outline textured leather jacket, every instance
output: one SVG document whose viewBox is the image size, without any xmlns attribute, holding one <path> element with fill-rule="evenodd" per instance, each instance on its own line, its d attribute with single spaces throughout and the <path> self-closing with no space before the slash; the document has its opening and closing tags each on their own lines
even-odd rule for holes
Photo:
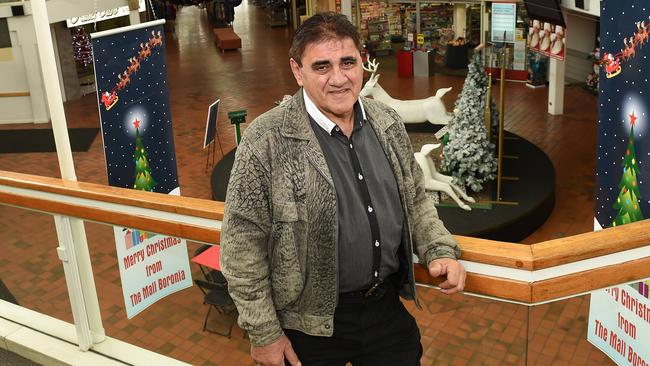
<svg viewBox="0 0 650 366">
<path fill-rule="evenodd" d="M 252 345 L 261 346 L 271 343 L 283 334 L 282 328 L 296 329 L 310 335 L 329 336 L 333 335 L 333 318 L 338 296 L 337 243 L 338 231 L 336 195 L 331 175 L 318 141 L 310 125 L 301 89 L 291 99 L 255 119 L 247 129 L 237 150 L 228 188 L 221 237 L 221 268 L 228 281 L 229 291 L 239 311 L 238 324 L 248 332 Z M 398 186 L 405 218 L 401 249 L 408 273 L 400 294 L 417 302 L 413 270 L 413 251 L 424 264 L 436 258 L 458 258 L 461 252 L 455 241 L 439 219 L 432 201 L 426 197 L 422 173 L 415 159 L 404 125 L 394 110 L 379 102 L 362 98 L 365 111 L 392 168 Z"/>
</svg>

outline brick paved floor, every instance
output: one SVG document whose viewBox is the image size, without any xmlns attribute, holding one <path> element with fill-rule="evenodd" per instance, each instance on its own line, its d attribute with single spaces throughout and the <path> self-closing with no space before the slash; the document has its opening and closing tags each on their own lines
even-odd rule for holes
<svg viewBox="0 0 650 366">
<path fill-rule="evenodd" d="M 242 50 L 223 52 L 216 50 L 204 11 L 194 7 L 184 7 L 177 13 L 177 39 L 168 39 L 167 53 L 175 142 L 182 195 L 207 199 L 211 198 L 209 173 L 204 170 L 206 152 L 201 149 L 208 104 L 221 97 L 221 108 L 218 127 L 224 153 L 234 148 L 234 133 L 226 117 L 227 110 L 248 109 L 248 121 L 273 106 L 285 94 L 293 94 L 297 88 L 288 66 L 289 29 L 268 27 L 265 10 L 245 3 L 236 9 L 235 31 L 242 37 Z M 589 297 L 575 298 L 532 308 L 464 295 L 445 296 L 432 289 L 422 288 L 420 293 L 426 308 L 421 311 L 408 304 L 421 329 L 424 352 L 422 365 L 579 365 L 612 364 L 597 350 L 585 341 Z M 518 83 L 507 83 L 506 129 L 526 138 L 542 148 L 553 161 L 556 171 L 556 206 L 547 222 L 523 242 L 530 243 L 590 231 L 592 227 L 597 114 L 595 97 L 576 86 L 566 87 L 565 115 L 552 117 L 546 113 L 546 89 L 531 90 Z M 242 331 L 236 328 L 231 339 L 200 331 L 206 310 L 198 288 L 190 288 L 170 296 L 130 320 L 126 320 L 111 228 L 99 224 L 85 223 L 104 325 L 108 335 L 196 365 L 252 365 L 248 353 L 249 345 Z M 72 317 L 62 268 L 56 254 L 56 234 L 51 216 L 0 205 L 0 234 L 5 239 L 0 254 L 1 279 L 22 305 L 70 322 Z M 444 99 L 449 111 L 462 86 L 463 78 L 440 75 L 414 79 L 398 78 L 390 60 L 385 60 L 380 68 L 382 86 L 397 98 L 421 98 L 431 95 L 440 87 L 455 87 Z M 29 153 L 25 154 L 0 154 L 0 169 L 47 176 L 60 177 L 55 153 Z M 88 152 L 73 153 L 78 180 L 106 184 L 101 138 L 97 138 Z M 95 95 L 88 95 L 79 100 L 66 103 L 65 108 L 69 127 L 99 126 Z M 214 316 L 210 326 L 224 326 L 223 319 Z M 1 125 L 3 129 L 35 127 L 22 125 Z M 197 244 L 189 243 L 188 251 L 193 252 Z M 200 276 L 199 268 L 193 268 L 193 276 Z"/>
</svg>

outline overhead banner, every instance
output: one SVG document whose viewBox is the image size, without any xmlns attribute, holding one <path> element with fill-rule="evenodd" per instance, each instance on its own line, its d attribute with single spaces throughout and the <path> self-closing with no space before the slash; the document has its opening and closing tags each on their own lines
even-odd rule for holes
<svg viewBox="0 0 650 366">
<path fill-rule="evenodd" d="M 528 35 L 528 47 L 530 50 L 541 54 L 547 56 L 561 60 L 565 60 L 566 48 L 566 30 L 563 26 L 554 24 L 549 22 L 544 22 L 537 20 L 531 20 Z"/>
<path fill-rule="evenodd" d="M 600 74 L 598 152 L 597 166 L 596 205 L 594 224 L 595 230 L 613 226 L 618 226 L 645 219 L 650 213 L 650 142 L 648 137 L 650 122 L 650 85 L 648 81 L 650 73 L 650 48 L 647 44 L 650 7 L 646 7 L 645 0 L 625 1 L 603 0 L 601 4 L 600 33 L 603 58 Z M 604 352 L 620 365 L 650 365 L 650 301 L 648 297 L 648 287 L 650 281 L 642 281 L 627 285 L 623 285 L 592 293 L 589 318 L 588 340 Z"/>
<path fill-rule="evenodd" d="M 108 31 L 91 34 L 95 69 L 97 92 L 109 185 L 119 187 L 176 195 L 180 195 L 174 146 L 170 106 L 167 82 L 163 20 Z M 131 318 L 163 297 L 192 285 L 191 273 L 185 240 L 129 228 L 114 227 L 117 253 L 127 317 Z"/>
</svg>

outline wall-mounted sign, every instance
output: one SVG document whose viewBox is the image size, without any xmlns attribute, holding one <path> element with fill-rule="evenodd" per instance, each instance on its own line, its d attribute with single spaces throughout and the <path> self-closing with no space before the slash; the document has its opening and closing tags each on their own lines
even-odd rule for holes
<svg viewBox="0 0 650 366">
<path fill-rule="evenodd" d="M 500 3 L 494 2 L 492 4 L 491 41 L 495 43 L 505 42 L 510 43 L 515 43 L 516 12 L 516 3 Z"/>
<path fill-rule="evenodd" d="M 66 20 L 67 27 L 70 28 L 80 26 L 85 24 L 92 23 L 105 20 L 129 15 L 129 6 L 127 5 L 118 8 L 101 11 L 94 14 L 87 15 L 79 17 L 71 18 Z M 146 8 L 145 0 L 139 0 L 139 12 L 144 12 Z"/>
</svg>

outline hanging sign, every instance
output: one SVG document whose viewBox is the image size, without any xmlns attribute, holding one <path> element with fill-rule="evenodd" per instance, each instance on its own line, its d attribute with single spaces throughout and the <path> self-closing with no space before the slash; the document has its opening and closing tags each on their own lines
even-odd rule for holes
<svg viewBox="0 0 650 366">
<path fill-rule="evenodd" d="M 516 3 L 502 3 L 492 2 L 492 16 L 491 41 L 495 43 L 507 42 L 508 43 L 515 43 L 516 11 Z"/>
<path fill-rule="evenodd" d="M 527 41 L 530 50 L 541 54 L 561 60 L 565 60 L 566 44 L 566 28 L 552 23 L 539 21 L 540 20 L 532 20 L 530 24 Z"/>
<path fill-rule="evenodd" d="M 159 20 L 113 30 L 91 34 L 93 49 L 97 92 L 109 185 L 119 187 L 176 195 L 180 195 L 174 146 L 166 69 L 163 20 Z M 117 253 L 127 317 L 131 318 L 161 298 L 192 285 L 191 274 L 185 240 L 130 228 L 114 227 Z"/>
<path fill-rule="evenodd" d="M 602 69 L 599 86 L 598 154 L 596 172 L 596 209 L 594 223 L 594 230 L 621 225 L 642 220 L 650 215 L 650 100 L 648 76 L 650 72 L 650 49 L 647 45 L 650 8 L 644 6 L 646 0 L 624 1 L 602 0 L 601 5 L 601 54 L 609 55 L 615 65 L 601 64 Z M 650 301 L 648 297 L 648 287 L 650 281 L 641 281 L 626 285 L 622 285 L 592 293 L 590 304 L 588 340 L 620 365 L 650 365 L 650 349 L 647 344 L 650 337 Z M 621 68 L 619 58 L 630 65 Z"/>
<path fill-rule="evenodd" d="M 650 348 L 647 341 L 650 340 L 650 307 L 648 303 L 648 288 L 647 283 L 641 281 L 642 288 L 627 286 L 619 286 L 595 292 L 591 296 L 590 315 L 588 327 L 588 340 L 605 353 L 619 365 L 650 366 Z"/>
</svg>

